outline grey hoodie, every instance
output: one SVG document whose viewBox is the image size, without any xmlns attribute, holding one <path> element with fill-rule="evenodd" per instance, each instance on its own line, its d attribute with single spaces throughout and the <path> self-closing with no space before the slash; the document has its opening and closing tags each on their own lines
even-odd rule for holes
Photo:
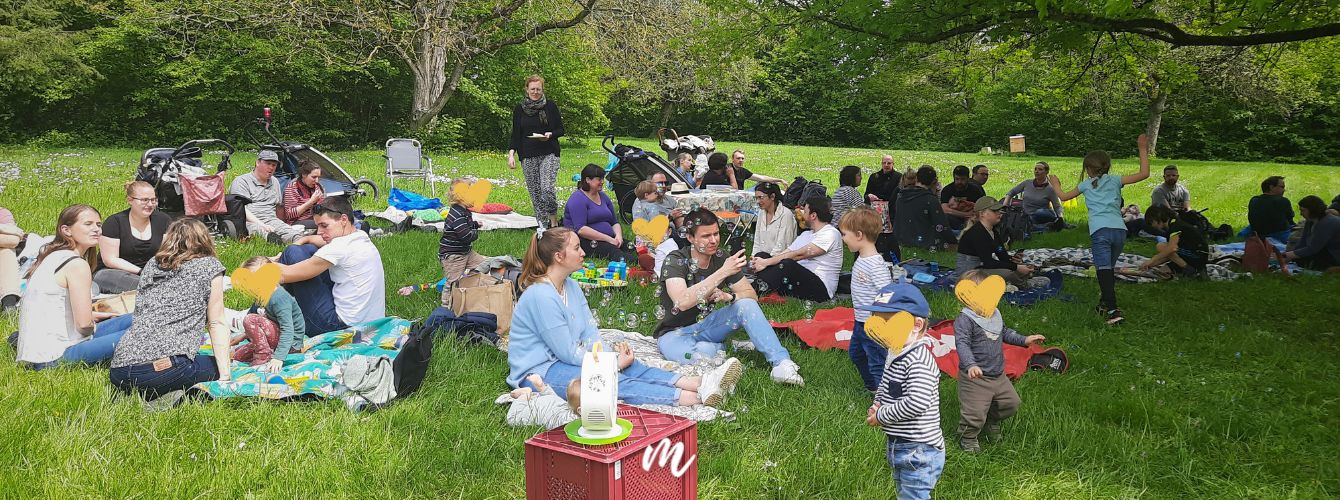
<svg viewBox="0 0 1340 500">
<path fill-rule="evenodd" d="M 984 318 L 965 307 L 954 323 L 955 345 L 959 358 L 960 375 L 964 373 L 970 368 L 976 366 L 982 370 L 984 376 L 993 377 L 1002 375 L 1004 364 L 1003 342 L 1019 346 L 1027 346 L 1026 338 L 1006 326 L 998 309 L 991 318 Z"/>
</svg>

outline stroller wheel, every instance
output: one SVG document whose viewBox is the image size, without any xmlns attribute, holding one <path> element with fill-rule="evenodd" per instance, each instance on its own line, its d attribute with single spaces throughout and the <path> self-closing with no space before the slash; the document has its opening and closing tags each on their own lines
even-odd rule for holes
<svg viewBox="0 0 1340 500">
<path fill-rule="evenodd" d="M 224 220 L 218 225 L 221 231 L 227 238 L 235 240 L 238 239 L 238 232 L 236 226 L 232 220 Z"/>
<path fill-rule="evenodd" d="M 379 192 L 378 187 L 372 181 L 365 179 L 361 179 L 354 184 L 355 192 L 354 198 L 366 196 L 375 201 L 377 199 Z"/>
</svg>

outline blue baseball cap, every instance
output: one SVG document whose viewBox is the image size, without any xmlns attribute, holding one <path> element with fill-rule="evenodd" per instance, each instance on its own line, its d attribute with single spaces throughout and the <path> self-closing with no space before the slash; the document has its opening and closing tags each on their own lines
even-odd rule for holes
<svg viewBox="0 0 1340 500">
<path fill-rule="evenodd" d="M 893 313 L 905 311 L 916 317 L 929 318 L 930 314 L 929 304 L 919 288 L 907 282 L 901 276 L 898 281 L 884 287 L 880 290 L 871 304 L 859 306 L 855 309 L 867 311 L 885 313 Z"/>
</svg>

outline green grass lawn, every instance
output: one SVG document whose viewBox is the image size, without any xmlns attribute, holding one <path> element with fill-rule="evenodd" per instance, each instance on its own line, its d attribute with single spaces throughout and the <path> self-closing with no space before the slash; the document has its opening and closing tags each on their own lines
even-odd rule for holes
<svg viewBox="0 0 1340 500">
<path fill-rule="evenodd" d="M 1182 282 L 1117 287 L 1128 324 L 1109 329 L 1091 312 L 1098 290 L 1093 280 L 1067 280 L 1074 302 L 1051 301 L 1029 308 L 1002 306 L 1006 321 L 1021 332 L 1040 333 L 1069 351 L 1073 368 L 1065 375 L 1028 374 L 1017 385 L 1025 405 L 1005 426 L 1005 439 L 972 457 L 951 446 L 958 410 L 955 381 L 941 381 L 942 425 L 951 444 L 938 492 L 940 498 L 1204 497 L 1227 498 L 1329 497 L 1340 493 L 1339 386 L 1335 383 L 1340 286 L 1335 278 L 1270 276 L 1230 283 Z M 511 429 L 492 400 L 505 390 L 506 358 L 501 351 L 440 342 L 426 384 L 419 393 L 375 414 L 351 414 L 338 402 L 286 403 L 237 400 L 184 406 L 168 413 L 146 414 L 136 398 L 113 395 L 105 368 L 65 368 L 37 373 L 16 367 L 11 347 L 0 347 L 0 461 L 0 489 L 6 497 L 246 496 L 269 497 L 424 497 L 507 498 L 524 496 L 524 441 L 540 429 Z M 803 389 L 770 383 L 766 363 L 758 353 L 739 353 L 747 373 L 725 408 L 737 412 L 737 421 L 699 426 L 700 496 L 707 498 L 888 498 L 894 495 L 881 433 L 863 424 L 869 399 L 844 352 L 803 350 L 793 338 L 785 340 L 808 383 Z M 0 200 L 28 231 L 51 233 L 58 210 L 69 203 L 88 202 L 107 215 L 125 208 L 120 186 L 132 177 L 141 151 L 118 149 L 52 151 L 0 147 Z M 1178 161 L 1194 202 L 1214 223 L 1245 224 L 1245 204 L 1266 175 L 1286 175 L 1291 200 L 1315 193 L 1328 200 L 1340 190 L 1334 167 Z M 386 265 L 389 312 L 412 320 L 425 316 L 437 302 L 433 294 L 394 295 L 394 287 L 437 279 L 436 236 L 425 232 L 375 238 Z M 746 149 L 751 170 L 785 178 L 802 175 L 836 186 L 837 169 L 849 163 L 878 169 L 878 151 L 726 143 L 719 150 Z M 509 171 L 500 151 L 436 156 L 438 173 L 503 179 L 491 199 L 531 212 L 519 171 Z M 996 196 L 1030 175 L 1034 159 L 895 150 L 898 166 L 932 164 L 947 178 L 952 165 L 986 163 L 994 172 L 986 191 Z M 565 146 L 559 197 L 572 192 L 568 178 L 588 162 L 605 163 L 595 142 Z M 485 255 L 522 254 L 530 231 L 483 233 L 476 247 Z M 332 153 L 347 170 L 384 184 L 379 150 Z M 633 287 L 614 293 L 603 311 L 652 312 L 655 289 Z M 265 242 L 224 244 L 220 258 L 231 268 L 249 256 L 278 250 Z M 1082 228 L 1032 239 L 1026 246 L 1088 245 Z M 794 301 L 764 308 L 772 319 L 787 321 L 805 316 L 808 306 Z M 1157 160 L 1151 180 L 1125 189 L 1127 201 L 1145 206 L 1163 162 Z M 1045 158 L 1068 185 L 1078 179 L 1078 158 Z M 935 316 L 952 318 L 960 307 L 950 294 L 929 295 Z M 238 154 L 236 173 L 246 172 L 255 155 Z M 0 332 L 15 330 L 17 316 L 0 316 Z M 1126 250 L 1148 254 L 1150 245 L 1133 242 Z M 1124 159 L 1113 172 L 1134 171 L 1134 161 Z M 230 291 L 229 306 L 242 307 L 246 301 Z M 1083 223 L 1082 208 L 1068 212 L 1070 220 Z M 950 254 L 923 254 L 949 264 Z M 653 324 L 643 321 L 634 330 L 649 332 Z"/>
</svg>

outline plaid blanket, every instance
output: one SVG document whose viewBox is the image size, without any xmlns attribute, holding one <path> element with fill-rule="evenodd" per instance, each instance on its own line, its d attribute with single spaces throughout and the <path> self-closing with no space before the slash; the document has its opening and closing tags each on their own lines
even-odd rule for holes
<svg viewBox="0 0 1340 500">
<path fill-rule="evenodd" d="M 1048 270 L 1054 269 L 1068 275 L 1084 277 L 1093 277 L 1091 249 L 1085 248 L 1072 248 L 1050 249 L 1043 248 L 1023 250 L 1023 263 L 1033 265 L 1041 269 Z M 1116 277 L 1121 280 L 1137 283 L 1151 283 L 1171 279 L 1172 275 L 1153 272 L 1136 272 L 1132 270 L 1123 271 L 1122 268 L 1136 268 L 1148 258 L 1135 254 L 1123 253 L 1118 258 L 1116 266 L 1118 270 Z M 1231 281 L 1241 278 L 1244 274 L 1236 273 L 1221 265 L 1209 264 L 1206 269 L 1206 276 L 1213 281 Z"/>
<path fill-rule="evenodd" d="M 629 332 L 612 329 L 599 329 L 602 345 L 614 345 L 620 342 L 627 342 L 632 350 L 635 358 L 648 366 L 673 372 L 685 376 L 699 376 L 724 363 L 726 357 L 724 352 L 718 352 L 716 357 L 701 364 L 681 364 L 666 359 L 661 353 L 656 339 L 636 332 Z M 720 410 L 702 404 L 691 406 L 678 406 L 648 404 L 636 406 L 662 413 L 679 416 L 702 422 L 718 419 L 732 421 L 736 418 L 733 412 Z M 495 400 L 496 405 L 508 404 L 514 401 L 509 393 L 504 393 Z M 557 391 L 564 388 L 553 388 Z"/>
<path fill-rule="evenodd" d="M 387 357 L 393 359 L 397 356 L 407 337 L 411 323 L 403 318 L 388 317 L 308 338 L 304 343 L 301 352 L 288 354 L 280 372 L 273 374 L 259 370 L 246 363 L 234 361 L 232 365 L 232 380 L 227 383 L 215 381 L 196 384 L 193 388 L 217 399 L 237 397 L 256 397 L 268 399 L 285 399 L 299 397 L 331 398 L 339 396 L 337 389 L 344 362 L 356 355 Z M 199 354 L 213 355 L 212 346 L 207 345 L 200 347 Z"/>
</svg>

